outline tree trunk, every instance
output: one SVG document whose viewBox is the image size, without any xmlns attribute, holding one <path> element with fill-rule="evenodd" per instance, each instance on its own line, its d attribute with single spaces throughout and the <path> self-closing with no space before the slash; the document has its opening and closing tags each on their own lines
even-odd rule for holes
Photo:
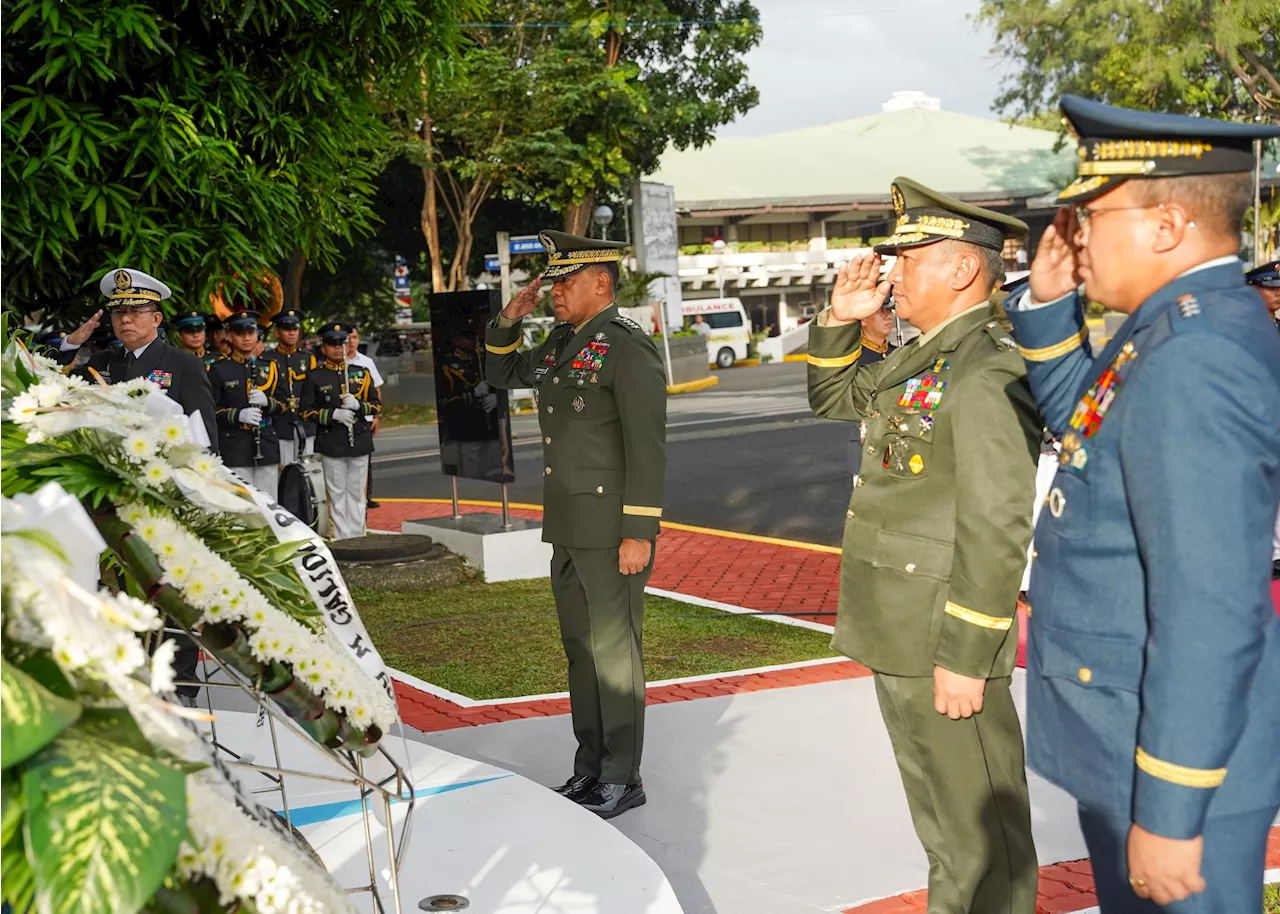
<svg viewBox="0 0 1280 914">
<path fill-rule="evenodd" d="M 442 262 L 437 199 L 437 190 L 434 170 L 429 166 L 423 166 L 424 200 L 421 216 L 422 228 L 430 256 L 432 279 L 432 292 L 445 292 L 445 280 Z"/>
<path fill-rule="evenodd" d="M 591 230 L 591 218 L 595 208 L 595 192 L 589 192 L 583 200 L 577 203 L 569 203 L 564 212 L 564 231 L 570 234 L 588 236 Z"/>
<path fill-rule="evenodd" d="M 437 197 L 437 184 L 434 171 L 434 154 L 432 146 L 432 128 L 428 98 L 428 92 L 424 88 L 423 99 L 422 124 L 420 136 L 427 147 L 428 163 L 422 167 L 424 186 L 424 199 L 421 215 L 421 225 L 430 257 L 432 277 L 432 292 L 445 292 L 445 282 L 442 264 Z M 422 74 L 424 86 L 426 85 L 425 69 Z"/>
<path fill-rule="evenodd" d="M 301 247 L 296 247 L 292 253 L 285 278 L 284 308 L 301 311 L 301 286 L 307 263 L 307 258 Z"/>
</svg>

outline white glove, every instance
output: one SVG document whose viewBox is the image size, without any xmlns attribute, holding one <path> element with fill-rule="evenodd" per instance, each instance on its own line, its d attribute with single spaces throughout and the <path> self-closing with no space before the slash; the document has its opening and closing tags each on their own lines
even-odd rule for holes
<svg viewBox="0 0 1280 914">
<path fill-rule="evenodd" d="M 333 420 L 350 428 L 354 425 L 356 418 L 355 413 L 351 410 L 343 408 L 334 409 L 332 416 Z"/>
<path fill-rule="evenodd" d="M 360 402 L 355 396 L 349 393 L 344 393 L 341 397 L 342 408 L 349 410 L 358 412 L 360 409 Z"/>
<path fill-rule="evenodd" d="M 249 407 L 239 411 L 237 418 L 241 424 L 252 426 L 260 426 L 262 418 L 262 410 L 256 407 Z"/>
<path fill-rule="evenodd" d="M 248 396 L 248 402 L 250 406 L 264 407 L 268 405 L 268 398 L 263 391 L 255 387 L 251 387 Z"/>
<path fill-rule="evenodd" d="M 479 398 L 479 404 L 482 410 L 487 413 L 495 412 L 499 400 L 497 394 L 489 393 Z"/>
</svg>

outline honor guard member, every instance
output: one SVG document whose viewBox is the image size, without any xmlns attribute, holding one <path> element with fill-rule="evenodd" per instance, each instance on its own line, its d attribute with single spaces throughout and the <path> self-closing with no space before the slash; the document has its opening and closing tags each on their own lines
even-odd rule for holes
<svg viewBox="0 0 1280 914">
<path fill-rule="evenodd" d="M 179 315 L 173 323 L 182 349 L 190 353 L 200 360 L 206 369 L 218 358 L 218 354 L 206 348 L 208 316 L 196 310 L 190 310 Z"/>
<path fill-rule="evenodd" d="M 1039 520 L 1030 588 L 1031 617 L 1027 676 L 1029 765 L 1075 797 L 1103 912 L 1253 912 L 1261 907 L 1265 847 L 1280 801 L 1280 625 L 1269 594 L 1268 555 L 1280 488 L 1280 340 L 1244 277 L 1238 254 L 1243 216 L 1251 202 L 1254 139 L 1280 136 L 1280 127 L 1125 110 L 1067 95 L 1060 104 L 1079 145 L 1078 178 L 1057 196 L 1063 206 L 1039 243 L 1026 291 L 1012 291 L 1008 309 L 1045 422 L 1062 443 L 1060 465 Z M 1078 283 L 1090 300 L 1130 316 L 1100 354 L 1091 352 Z"/>
<path fill-rule="evenodd" d="M 230 355 L 231 349 L 226 328 L 222 319 L 215 316 L 211 316 L 206 319 L 207 337 L 207 347 L 214 358 L 224 355 Z"/>
<path fill-rule="evenodd" d="M 253 354 L 258 342 L 257 315 L 251 311 L 240 311 L 225 320 L 232 354 L 220 358 L 208 369 L 216 403 L 221 455 L 226 466 L 241 479 L 273 499 L 278 496 L 279 449 L 274 427 L 270 418 L 282 414 L 287 407 L 281 399 L 278 366 L 275 362 L 257 358 Z"/>
<path fill-rule="evenodd" d="M 304 455 L 314 452 L 315 423 L 301 421 L 299 412 L 303 387 L 310 372 L 318 366 L 314 354 L 299 350 L 301 312 L 291 308 L 283 311 L 274 318 L 273 327 L 278 346 L 264 354 L 263 358 L 275 362 L 279 379 L 278 394 L 285 403 L 286 410 L 272 418 L 279 447 L 281 467 L 296 462 L 300 455 L 296 452 L 297 444 L 302 443 Z"/>
<path fill-rule="evenodd" d="M 557 323 L 540 345 L 520 353 L 521 321 L 539 301 L 541 277 L 514 297 L 487 328 L 485 371 L 489 384 L 507 389 L 532 387 L 537 393 L 544 448 L 544 541 L 553 544 L 551 578 L 567 660 L 573 725 L 578 744 L 573 776 L 557 791 L 607 819 L 646 802 L 640 775 L 645 697 L 641 635 L 644 589 L 652 568 L 664 493 L 666 388 L 663 366 L 648 332 L 619 313 L 614 303 L 622 245 L 547 230 L 539 236 L 550 257 L 547 271 Z"/>
<path fill-rule="evenodd" d="M 1254 287 L 1263 300 L 1268 310 L 1280 329 L 1280 261 L 1274 261 L 1262 265 L 1246 273 L 1246 282 Z"/>
<path fill-rule="evenodd" d="M 888 299 L 882 308 L 862 322 L 861 352 L 858 361 L 861 366 L 871 365 L 884 359 L 897 348 L 889 340 L 895 321 L 892 300 Z M 860 425 L 854 424 L 851 428 L 851 436 L 848 441 L 847 462 L 848 472 L 856 479 L 861 463 L 863 445 L 860 435 Z"/>
<path fill-rule="evenodd" d="M 348 363 L 366 369 L 372 378 L 374 387 L 377 388 L 379 394 L 384 381 L 373 359 L 359 349 L 360 332 L 357 326 L 353 323 L 346 326 L 349 332 L 346 352 Z M 366 478 L 366 507 L 370 509 L 380 507 L 379 503 L 372 498 L 373 474 L 373 467 L 370 461 Z M 371 425 L 372 432 L 376 436 L 379 428 L 380 416 L 367 416 L 365 421 Z"/>
<path fill-rule="evenodd" d="M 332 539 L 350 539 L 365 536 L 366 475 L 373 446 L 372 426 L 364 417 L 380 415 L 381 409 L 380 396 L 367 369 L 346 363 L 345 348 L 349 330 L 345 324 L 334 322 L 321 327 L 320 336 L 324 363 L 311 371 L 304 385 L 300 414 L 302 420 L 318 424 L 315 448 L 321 454 Z"/>
<path fill-rule="evenodd" d="M 916 831 L 929 859 L 929 910 L 938 914 L 1018 914 L 1035 910 L 1038 880 L 1019 720 L 1010 688 L 1018 647 L 1016 604 L 1027 553 L 1041 427 L 1016 345 L 992 316 L 989 295 L 1002 280 L 1004 240 L 1025 236 L 1027 226 L 1015 218 L 957 201 L 903 177 L 892 184 L 897 229 L 872 255 L 856 258 L 839 272 L 829 308 L 810 324 L 808 394 L 815 414 L 862 423 L 863 458 L 845 521 L 839 607 L 832 647 L 873 669 L 877 698 L 896 758 Z M 863 365 L 862 322 L 873 318 L 892 290 L 898 314 L 922 331 L 918 338 L 875 364 Z M 897 255 L 889 274 L 880 280 L 880 254 Z"/>
<path fill-rule="evenodd" d="M 199 412 L 212 450 L 217 453 L 218 438 L 211 392 L 203 364 L 193 355 L 169 344 L 158 333 L 163 318 L 159 303 L 171 297 L 171 291 L 164 283 L 138 270 L 117 269 L 107 273 L 100 282 L 100 291 L 107 297 L 112 331 L 122 345 L 117 348 L 101 348 L 76 372 L 91 380 L 93 370 L 109 384 L 147 377 L 164 389 L 168 396 L 179 403 L 188 417 Z M 100 311 L 60 343 L 60 361 L 67 365 L 74 361 L 76 350 L 91 338 L 101 315 Z"/>
</svg>

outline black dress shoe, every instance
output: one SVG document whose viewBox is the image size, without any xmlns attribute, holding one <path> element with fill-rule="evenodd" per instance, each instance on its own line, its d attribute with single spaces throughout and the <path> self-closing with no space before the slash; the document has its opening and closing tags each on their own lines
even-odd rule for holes
<svg viewBox="0 0 1280 914">
<path fill-rule="evenodd" d="M 1280 579 L 1280 559 L 1274 559 L 1272 569 L 1272 581 Z"/>
<path fill-rule="evenodd" d="M 605 819 L 610 819 L 634 807 L 644 805 L 647 801 L 642 783 L 631 785 L 597 782 L 591 790 L 579 796 L 576 801 L 581 806 Z"/>
<path fill-rule="evenodd" d="M 368 499 L 366 505 L 367 509 L 375 509 L 380 507 L 380 503 L 372 499 Z"/>
<path fill-rule="evenodd" d="M 585 775 L 575 775 L 559 787 L 553 789 L 555 793 L 575 801 L 584 793 L 594 788 L 598 781 L 596 777 Z"/>
</svg>

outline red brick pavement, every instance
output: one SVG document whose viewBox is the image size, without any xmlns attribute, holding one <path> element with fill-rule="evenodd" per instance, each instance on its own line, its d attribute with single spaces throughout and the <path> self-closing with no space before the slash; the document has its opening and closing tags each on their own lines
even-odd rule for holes
<svg viewBox="0 0 1280 914">
<path fill-rule="evenodd" d="M 1036 914 L 1068 914 L 1097 906 L 1090 862 L 1086 859 L 1040 866 Z M 886 898 L 847 909 L 843 914 L 920 914 L 927 909 L 927 891 L 923 889 Z M 1266 861 L 1266 869 L 1280 868 L 1280 826 L 1272 828 L 1269 834 Z"/>
<path fill-rule="evenodd" d="M 732 534 L 717 534 L 681 526 L 664 526 L 650 586 L 757 610 L 835 610 L 839 555 L 824 547 L 811 547 Z M 465 707 L 398 681 L 394 683 L 403 721 L 421 731 L 434 731 L 570 712 L 568 698 Z M 648 688 L 649 705 L 863 677 L 871 672 L 856 662 L 849 661 Z M 369 511 L 368 526 L 373 529 L 399 531 L 404 521 L 449 515 L 449 504 L 417 500 L 382 499 L 382 507 Z M 525 506 L 511 508 L 514 516 L 540 520 L 541 508 Z M 491 504 L 461 504 L 463 513 L 499 511 Z M 831 623 L 832 617 L 808 616 L 809 620 Z"/>
</svg>

